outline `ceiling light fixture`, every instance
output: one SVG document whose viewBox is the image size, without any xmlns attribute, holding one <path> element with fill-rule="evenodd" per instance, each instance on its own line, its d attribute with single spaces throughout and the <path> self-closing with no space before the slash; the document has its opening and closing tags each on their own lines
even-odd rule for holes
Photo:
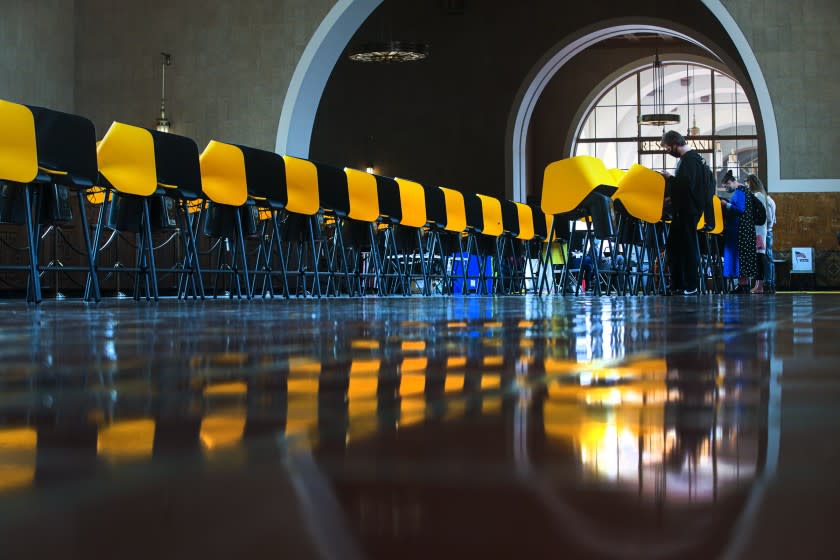
<svg viewBox="0 0 840 560">
<path fill-rule="evenodd" d="M 666 126 L 680 123 L 680 115 L 671 113 L 665 113 L 664 84 L 664 68 L 657 52 L 655 58 L 652 69 L 653 71 L 653 93 L 654 99 L 653 106 L 654 112 L 647 114 L 640 114 L 638 117 L 638 123 L 643 125 L 656 126 Z"/>
<path fill-rule="evenodd" d="M 422 61 L 428 57 L 428 45 L 425 43 L 397 41 L 377 41 L 363 44 L 360 48 L 349 55 L 350 60 L 357 62 L 378 63 L 398 63 Z"/>
<path fill-rule="evenodd" d="M 418 41 L 408 41 L 394 40 L 391 31 L 395 10 L 395 3 L 388 2 L 379 8 L 375 20 L 378 24 L 379 29 L 378 38 L 364 42 L 358 47 L 352 50 L 348 56 L 351 61 L 365 63 L 399 63 L 416 62 L 424 60 L 429 57 L 429 47 L 427 43 Z"/>
</svg>

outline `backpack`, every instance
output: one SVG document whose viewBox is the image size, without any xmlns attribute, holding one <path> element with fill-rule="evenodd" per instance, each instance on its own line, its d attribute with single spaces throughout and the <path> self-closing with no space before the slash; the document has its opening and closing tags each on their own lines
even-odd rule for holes
<svg viewBox="0 0 840 560">
<path fill-rule="evenodd" d="M 751 201 L 753 210 L 753 219 L 754 225 L 758 226 L 762 226 L 766 224 L 767 218 L 766 210 L 765 206 L 754 194 L 750 192 Z"/>
<path fill-rule="evenodd" d="M 691 197 L 697 210 L 703 215 L 705 224 L 704 230 L 710 231 L 715 228 L 714 199 L 714 195 L 716 194 L 717 182 L 714 174 L 703 157 L 698 154 L 702 167 L 702 177 L 699 192 L 693 192 Z"/>
<path fill-rule="evenodd" d="M 714 229 L 716 225 L 715 220 L 715 212 L 714 199 L 717 189 L 717 183 L 715 175 L 706 162 L 703 160 L 704 175 L 705 179 L 704 205 L 703 207 L 705 224 L 704 229 L 710 231 Z"/>
</svg>

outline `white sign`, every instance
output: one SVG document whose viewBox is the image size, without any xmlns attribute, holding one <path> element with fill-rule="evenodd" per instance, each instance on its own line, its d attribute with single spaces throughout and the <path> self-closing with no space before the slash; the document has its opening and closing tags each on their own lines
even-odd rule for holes
<svg viewBox="0 0 840 560">
<path fill-rule="evenodd" d="M 813 274 L 815 272 L 814 255 L 814 249 L 811 247 L 793 247 L 791 250 L 791 273 L 809 273 Z"/>
</svg>

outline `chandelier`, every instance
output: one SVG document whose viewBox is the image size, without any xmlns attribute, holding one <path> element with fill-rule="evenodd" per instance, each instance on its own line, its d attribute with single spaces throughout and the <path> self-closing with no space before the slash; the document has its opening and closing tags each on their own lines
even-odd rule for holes
<svg viewBox="0 0 840 560">
<path fill-rule="evenodd" d="M 396 2 L 383 2 L 382 6 L 378 9 L 375 18 L 371 22 L 371 28 L 378 24 L 379 30 L 378 37 L 372 38 L 349 52 L 348 58 L 352 61 L 363 63 L 403 63 L 423 61 L 429 56 L 429 47 L 427 43 L 419 41 L 412 41 L 394 40 L 392 34 L 395 17 Z"/>
<path fill-rule="evenodd" d="M 654 113 L 642 114 L 638 116 L 638 123 L 643 125 L 658 126 L 666 126 L 680 123 L 680 117 L 678 114 L 666 113 L 664 107 L 665 103 L 664 94 L 664 68 L 657 52 L 653 65 L 653 92 L 654 100 L 653 105 Z"/>
<path fill-rule="evenodd" d="M 428 57 L 428 44 L 416 42 L 392 41 L 378 41 L 363 44 L 360 48 L 349 55 L 350 60 L 357 62 L 380 63 L 399 63 L 421 61 Z"/>
</svg>

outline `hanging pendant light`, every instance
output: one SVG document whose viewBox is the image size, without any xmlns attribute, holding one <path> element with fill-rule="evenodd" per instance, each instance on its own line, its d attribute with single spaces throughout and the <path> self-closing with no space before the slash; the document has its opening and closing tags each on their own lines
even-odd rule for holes
<svg viewBox="0 0 840 560">
<path fill-rule="evenodd" d="M 701 131 L 696 122 L 696 116 L 694 116 L 692 121 L 692 125 L 689 130 L 688 132 L 690 136 L 694 137 L 699 135 Z"/>
<path fill-rule="evenodd" d="M 654 113 L 642 114 L 638 116 L 638 123 L 643 125 L 658 126 L 666 126 L 680 123 L 680 115 L 672 113 L 666 113 L 664 108 L 665 104 L 664 93 L 664 68 L 657 51 L 653 65 L 653 88 L 654 104 L 653 102 Z"/>
<path fill-rule="evenodd" d="M 701 131 L 696 122 L 696 105 L 694 108 L 693 114 L 692 111 L 692 101 L 695 96 L 695 82 L 694 67 L 691 68 L 691 78 L 688 77 L 688 65 L 686 68 L 687 80 L 688 80 L 686 89 L 687 91 L 687 101 L 688 113 L 692 113 L 692 122 L 692 126 L 687 130 L 689 137 L 695 137 L 699 135 Z M 691 90 L 691 95 L 688 95 L 688 84 L 690 84 Z"/>
<path fill-rule="evenodd" d="M 165 68 L 171 64 L 171 55 L 167 53 L 162 53 L 162 89 L 161 98 L 160 115 L 156 122 L 156 130 L 163 132 L 169 132 L 171 124 L 166 115 L 165 100 Z"/>
</svg>

